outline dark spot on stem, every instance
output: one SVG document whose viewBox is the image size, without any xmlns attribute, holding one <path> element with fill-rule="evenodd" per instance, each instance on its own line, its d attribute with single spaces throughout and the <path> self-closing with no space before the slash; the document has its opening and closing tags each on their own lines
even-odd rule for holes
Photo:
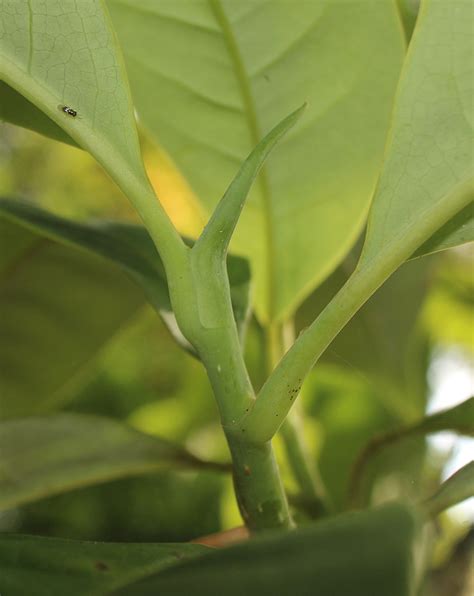
<svg viewBox="0 0 474 596">
<path fill-rule="evenodd" d="M 251 475 L 251 471 L 249 466 L 245 465 L 244 468 L 244 473 L 246 476 L 250 476 Z"/>
</svg>

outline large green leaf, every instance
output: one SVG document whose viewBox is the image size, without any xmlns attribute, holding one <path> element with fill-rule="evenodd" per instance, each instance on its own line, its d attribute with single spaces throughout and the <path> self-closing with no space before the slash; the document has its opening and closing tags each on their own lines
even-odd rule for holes
<svg viewBox="0 0 474 596">
<path fill-rule="evenodd" d="M 333 269 L 348 250 L 363 225 L 381 157 L 395 86 L 404 51 L 403 36 L 395 3 L 390 0 L 339 2 L 327 0 L 294 4 L 285 0 L 196 0 L 192 2 L 165 0 L 109 0 L 111 15 L 121 41 L 136 107 L 142 124 L 171 155 L 210 212 L 246 156 L 268 130 L 306 100 L 309 108 L 301 122 L 283 141 L 262 170 L 236 232 L 234 249 L 250 258 L 256 279 L 256 300 L 259 317 L 266 320 L 287 314 Z"/>
<path fill-rule="evenodd" d="M 77 414 L 59 414 L 46 417 L 32 417 L 0 423 L 0 509 L 6 509 L 76 488 L 95 484 L 114 479 L 175 467 L 224 469 L 224 467 L 205 463 L 183 449 L 163 440 L 139 432 L 111 419 Z"/>
<path fill-rule="evenodd" d="M 415 592 L 414 549 L 417 545 L 419 522 L 414 512 L 400 505 L 391 505 L 377 510 L 343 515 L 290 533 L 269 535 L 234 547 L 220 550 L 137 583 L 125 587 L 118 593 L 129 596 L 140 596 L 161 594 L 183 596 L 195 593 L 206 594 L 225 594 L 232 596 L 247 594 L 290 596 L 308 596 L 316 594 L 336 596 L 379 594 L 386 596 L 412 596 Z"/>
<path fill-rule="evenodd" d="M 43 235 L 31 231 L 4 218 L 0 218 L 0 354 L 0 414 L 2 418 L 36 413 L 52 407 L 61 400 L 63 390 L 75 380 L 79 371 L 113 334 L 145 304 L 143 294 L 137 291 L 136 285 L 115 266 L 86 252 L 52 241 Z"/>
<path fill-rule="evenodd" d="M 287 389 L 299 390 L 302 381 L 329 344 L 356 312 L 383 283 L 428 240 L 471 202 L 474 194 L 472 103 L 472 67 L 474 14 L 468 2 L 455 1 L 449 3 L 425 0 L 422 5 L 398 87 L 391 129 L 382 170 L 371 209 L 363 251 L 356 269 L 348 281 L 309 328 L 301 334 L 263 386 L 252 410 L 238 425 L 253 441 L 268 440 L 275 433 L 291 406 L 287 398 Z"/>
<path fill-rule="evenodd" d="M 3 596 L 76 596 L 102 596 L 114 589 L 155 572 L 159 572 L 193 556 L 198 556 L 207 552 L 207 548 L 193 544 L 125 544 L 77 541 L 21 535 L 2 535 L 0 539 L 0 591 Z"/>
<path fill-rule="evenodd" d="M 0 326 L 2 337 L 9 338 L 0 344 L 0 380 L 2 391 L 0 417 L 14 416 L 41 411 L 61 397 L 60 389 L 82 366 L 144 302 L 144 294 L 159 313 L 174 336 L 184 347 L 190 346 L 179 332 L 171 309 L 164 269 L 154 246 L 145 229 L 140 226 L 108 223 L 82 224 L 54 216 L 31 205 L 17 201 L 0 200 L 0 301 L 1 309 Z M 249 268 L 242 258 L 230 257 L 228 263 L 234 312 L 240 332 L 244 333 L 249 301 Z"/>
<path fill-rule="evenodd" d="M 118 173 L 122 178 L 126 175 L 147 190 L 148 184 L 142 163 L 131 102 L 125 74 L 115 38 L 102 2 L 95 0 L 62 3 L 51 0 L 32 0 L 28 2 L 14 3 L 2 1 L 0 5 L 2 32 L 0 39 L 0 78 L 43 112 L 78 144 L 88 150 L 111 172 Z M 75 118 L 61 109 L 66 105 L 78 113 Z"/>
<path fill-rule="evenodd" d="M 388 271 L 401 262 L 467 206 L 474 196 L 473 160 L 474 156 L 472 76 L 474 44 L 472 33 L 474 18 L 471 3 L 457 0 L 448 3 L 431 0 L 423 0 L 420 12 L 400 81 L 391 130 L 384 165 L 370 213 L 368 229 L 360 264 L 361 268 L 370 269 L 377 262 L 386 262 Z"/>
</svg>

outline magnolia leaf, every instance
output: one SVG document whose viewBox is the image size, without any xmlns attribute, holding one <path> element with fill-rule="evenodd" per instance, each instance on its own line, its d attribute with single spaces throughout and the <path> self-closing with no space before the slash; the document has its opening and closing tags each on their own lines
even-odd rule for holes
<svg viewBox="0 0 474 596">
<path fill-rule="evenodd" d="M 472 104 L 472 77 L 474 42 L 472 34 L 474 15 L 468 2 L 443 3 L 431 0 L 423 1 L 399 85 L 393 119 L 384 164 L 370 212 L 368 228 L 359 268 L 364 269 L 379 267 L 391 272 L 468 205 L 474 197 L 473 174 L 474 142 Z"/>
<path fill-rule="evenodd" d="M 187 179 L 210 214 L 243 160 L 270 129 L 305 101 L 309 104 L 303 120 L 285 137 L 263 168 L 252 191 L 233 240 L 233 250 L 249 258 L 256 283 L 255 299 L 258 316 L 263 322 L 290 314 L 318 283 L 331 272 L 347 252 L 363 226 L 380 162 L 396 83 L 405 49 L 396 4 L 391 0 L 363 2 L 299 2 L 297 6 L 286 0 L 210 0 L 179 2 L 172 0 L 107 0 L 124 53 L 134 101 L 143 127 L 165 148 Z"/>
<path fill-rule="evenodd" d="M 169 596 L 191 594 L 197 590 L 203 594 L 226 594 L 230 596 L 249 594 L 263 596 L 325 595 L 344 596 L 366 596 L 370 594 L 383 594 L 387 596 L 410 596 L 415 593 L 417 578 L 413 558 L 414 550 L 419 547 L 420 522 L 414 510 L 396 504 L 359 513 L 349 513 L 286 533 L 275 533 L 260 537 L 233 547 L 222 549 L 127 586 L 117 593 L 123 595 L 144 596 L 162 594 Z"/>
<path fill-rule="evenodd" d="M 38 596 L 102 596 L 114 589 L 155 572 L 161 571 L 189 558 L 205 554 L 209 549 L 196 544 L 140 544 L 130 543 L 124 544 L 78 541 L 11 534 L 13 535 L 0 535 L 0 590 L 3 596 L 22 596 L 26 594 Z"/>
<path fill-rule="evenodd" d="M 178 467 L 194 469 L 205 468 L 223 470 L 225 466 L 201 461 L 182 448 L 161 439 L 141 433 L 115 420 L 94 416 L 67 413 L 41 417 L 30 417 L 0 423 L 0 509 L 6 509 L 80 487 L 88 486 L 116 479 Z"/>
</svg>

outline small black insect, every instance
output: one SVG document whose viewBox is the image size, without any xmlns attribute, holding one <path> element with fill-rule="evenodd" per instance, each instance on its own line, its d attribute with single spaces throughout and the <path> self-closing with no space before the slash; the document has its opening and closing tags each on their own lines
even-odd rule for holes
<svg viewBox="0 0 474 596">
<path fill-rule="evenodd" d="M 61 110 L 72 117 L 76 117 L 77 115 L 77 111 L 67 106 L 61 106 Z"/>
</svg>

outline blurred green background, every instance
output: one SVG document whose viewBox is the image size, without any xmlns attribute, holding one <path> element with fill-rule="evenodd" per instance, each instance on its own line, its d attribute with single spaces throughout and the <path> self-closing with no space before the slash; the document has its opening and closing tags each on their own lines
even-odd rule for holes
<svg viewBox="0 0 474 596">
<path fill-rule="evenodd" d="M 425 412 L 445 408 L 469 396 L 473 387 L 473 291 L 472 248 L 462 248 L 408 263 L 370 301 L 331 346 L 303 388 L 300 408 L 305 414 L 304 429 L 314 463 L 318 465 L 335 510 L 343 509 L 346 502 L 350 469 L 359 450 L 375 434 L 418 419 Z M 228 456 L 208 382 L 200 363 L 178 348 L 150 307 L 142 306 L 131 316 L 64 390 L 63 408 L 70 411 L 93 413 L 124 420 L 136 428 L 183 444 L 202 457 L 227 462 Z M 241 524 L 229 476 L 213 473 L 181 472 L 160 474 L 109 483 L 47 499 L 0 515 L 0 530 L 97 540 L 128 541 L 183 541 Z M 124 197 L 87 153 L 2 123 L 0 130 L 0 196 L 26 199 L 57 214 L 80 220 L 102 218 L 124 221 L 138 221 Z M 364 502 L 378 503 L 399 496 L 416 500 L 429 494 L 439 481 L 468 460 L 474 441 L 447 436 L 407 439 L 387 449 L 371 461 L 363 483 Z M 145 158 L 151 178 L 168 212 L 183 234 L 196 235 L 205 221 L 192 193 L 167 156 L 143 139 Z M 440 568 L 454 552 L 454 545 L 467 534 L 474 508 L 471 500 L 441 518 L 440 539 L 434 562 Z M 297 329 L 306 327 L 343 282 L 354 263 L 357 247 L 344 264 L 299 308 Z M 251 321 L 247 339 L 247 361 L 256 387 L 263 383 L 264 353 L 262 332 L 255 320 Z M 289 491 L 297 504 L 296 487 L 278 440 L 276 445 Z"/>
</svg>

